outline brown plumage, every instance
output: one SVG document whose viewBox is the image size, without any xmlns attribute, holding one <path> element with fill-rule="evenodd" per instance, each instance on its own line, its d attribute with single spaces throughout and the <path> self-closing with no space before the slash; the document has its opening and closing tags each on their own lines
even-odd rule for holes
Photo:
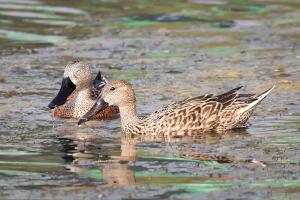
<svg viewBox="0 0 300 200">
<path fill-rule="evenodd" d="M 244 127 L 247 120 L 248 120 L 257 104 L 268 95 L 274 86 L 261 94 L 257 95 L 253 94 L 238 94 L 237 92 L 241 87 L 236 88 L 220 95 L 207 94 L 189 98 L 170 104 L 150 115 L 144 118 L 138 118 L 136 112 L 136 103 L 134 91 L 129 83 L 125 81 L 113 81 L 106 84 L 103 88 L 101 96 L 91 110 L 79 120 L 78 125 L 92 118 L 94 113 L 107 107 L 113 105 L 119 107 L 122 127 L 123 132 L 127 134 L 168 135 L 179 136 L 199 134 L 200 133 L 210 131 L 217 131 L 219 132 L 231 129 Z"/>
<path fill-rule="evenodd" d="M 84 62 L 80 61 L 75 61 L 72 63 L 68 64 L 65 68 L 62 85 L 60 90 L 56 97 L 51 102 L 48 107 L 52 109 L 53 115 L 54 117 L 67 118 L 73 118 L 77 119 L 84 115 L 94 104 L 101 91 L 102 86 L 106 83 L 106 80 L 101 76 L 100 71 L 97 76 L 93 81 L 91 71 L 89 65 Z M 117 106 L 109 106 L 104 110 L 96 114 L 93 118 L 99 120 L 113 118 L 117 116 L 118 110 Z"/>
</svg>

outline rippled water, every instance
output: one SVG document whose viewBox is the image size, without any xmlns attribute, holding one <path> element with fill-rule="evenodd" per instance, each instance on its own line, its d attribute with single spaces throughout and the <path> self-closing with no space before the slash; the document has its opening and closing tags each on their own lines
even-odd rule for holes
<svg viewBox="0 0 300 200">
<path fill-rule="evenodd" d="M 298 199 L 300 195 L 300 115 L 299 46 L 300 18 L 299 13 L 300 3 L 296 0 L 240 1 L 205 0 L 183 1 L 99 1 L 95 0 L 77 1 L 0 0 L 0 51 L 1 55 L 0 88 L 0 188 L 1 198 L 8 199 L 162 199 Z M 242 92 L 261 92 L 277 82 L 277 88 L 257 109 L 250 121 L 251 125 L 247 130 L 220 135 L 210 134 L 197 138 L 127 138 L 121 134 L 119 120 L 89 123 L 83 127 L 77 127 L 75 121 L 57 119 L 53 120 L 46 106 L 58 90 L 65 64 L 77 58 L 90 62 L 95 73 L 99 68 L 109 79 L 127 79 L 134 85 L 137 95 L 139 114 L 145 115 L 170 102 L 201 93 L 219 93 L 243 84 Z"/>
</svg>

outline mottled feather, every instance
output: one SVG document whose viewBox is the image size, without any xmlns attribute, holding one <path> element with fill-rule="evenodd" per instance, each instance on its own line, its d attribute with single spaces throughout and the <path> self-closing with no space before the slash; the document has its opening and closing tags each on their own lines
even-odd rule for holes
<svg viewBox="0 0 300 200">
<path fill-rule="evenodd" d="M 101 94 L 101 91 L 103 86 L 103 78 L 99 70 L 94 80 L 91 80 L 91 71 L 89 66 L 85 62 L 79 61 L 75 61 L 67 65 L 65 69 L 64 76 L 72 76 L 76 78 L 78 83 L 78 89 L 77 89 L 71 93 L 66 102 L 62 105 L 54 108 L 52 111 L 54 117 L 65 118 L 74 118 L 76 119 L 82 117 L 93 105 L 96 101 L 97 97 Z M 118 112 L 118 108 L 115 106 L 111 106 L 100 112 L 92 119 L 102 120 L 103 119 L 115 118 Z M 80 68 L 80 76 L 73 76 Z M 80 86 L 83 85 L 84 87 Z"/>
<path fill-rule="evenodd" d="M 171 135 L 175 136 L 182 135 L 191 135 L 211 131 L 225 131 L 231 129 L 244 127 L 247 121 L 251 115 L 255 107 L 261 100 L 267 96 L 274 86 L 265 92 L 259 95 L 251 94 L 238 94 L 239 87 L 219 95 L 207 94 L 194 97 L 190 97 L 185 99 L 168 105 L 148 116 L 143 118 L 138 118 L 136 114 L 135 95 L 131 85 L 125 81 L 113 81 L 105 85 L 103 89 L 101 99 L 109 105 L 119 106 L 123 132 L 127 134 L 160 135 Z M 243 108 L 245 112 L 240 112 Z"/>
</svg>

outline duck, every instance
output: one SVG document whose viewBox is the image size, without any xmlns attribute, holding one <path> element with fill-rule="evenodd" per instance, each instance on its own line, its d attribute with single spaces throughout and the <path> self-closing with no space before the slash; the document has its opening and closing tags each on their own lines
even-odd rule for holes
<svg viewBox="0 0 300 200">
<path fill-rule="evenodd" d="M 81 117 L 89 111 L 91 107 L 95 104 L 97 98 L 101 92 L 102 87 L 107 81 L 104 76 L 102 76 L 100 70 L 94 80 L 92 78 L 92 73 L 89 64 L 83 61 L 76 60 L 66 65 L 63 76 L 61 87 L 58 93 L 48 105 L 48 106 L 52 111 L 53 116 L 57 118 L 70 118 L 77 119 Z M 114 106 L 110 106 L 105 109 L 97 113 L 92 119 L 100 120 L 114 118 L 118 116 L 118 107 Z"/>
<path fill-rule="evenodd" d="M 246 123 L 252 114 L 257 105 L 274 89 L 275 85 L 260 94 L 239 94 L 238 91 L 241 87 L 235 88 L 225 93 L 219 95 L 207 94 L 191 97 L 172 103 L 145 117 L 141 118 L 137 116 L 136 101 L 135 93 L 130 83 L 123 80 L 117 80 L 106 83 L 103 87 L 101 94 L 92 108 L 83 116 L 78 120 L 78 125 L 90 120 L 96 113 L 105 109 L 109 106 L 118 106 L 120 113 L 122 131 L 124 134 L 143 135 L 166 136 L 191 136 L 207 132 L 223 132 L 228 130 L 246 127 Z"/>
</svg>

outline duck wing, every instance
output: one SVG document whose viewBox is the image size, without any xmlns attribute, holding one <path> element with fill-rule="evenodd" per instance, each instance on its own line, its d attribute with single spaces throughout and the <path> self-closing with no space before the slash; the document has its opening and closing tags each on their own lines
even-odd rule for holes
<svg viewBox="0 0 300 200">
<path fill-rule="evenodd" d="M 218 124 L 219 113 L 225 108 L 230 105 L 236 100 L 238 96 L 237 91 L 242 87 L 238 87 L 225 93 L 218 95 L 207 94 L 194 97 L 187 98 L 183 100 L 170 104 L 157 111 L 146 118 L 147 124 L 151 124 L 155 128 L 151 131 L 155 132 L 159 129 L 163 133 L 170 133 L 182 134 L 186 135 L 194 131 L 209 131 L 214 129 Z"/>
<path fill-rule="evenodd" d="M 238 94 L 234 102 L 233 102 L 225 108 L 224 108 L 220 114 L 220 126 L 217 128 L 220 130 L 226 130 L 236 128 L 241 128 L 246 126 L 246 123 L 252 114 L 257 105 L 274 89 L 275 85 L 272 86 L 272 87 L 260 94 Z"/>
</svg>

